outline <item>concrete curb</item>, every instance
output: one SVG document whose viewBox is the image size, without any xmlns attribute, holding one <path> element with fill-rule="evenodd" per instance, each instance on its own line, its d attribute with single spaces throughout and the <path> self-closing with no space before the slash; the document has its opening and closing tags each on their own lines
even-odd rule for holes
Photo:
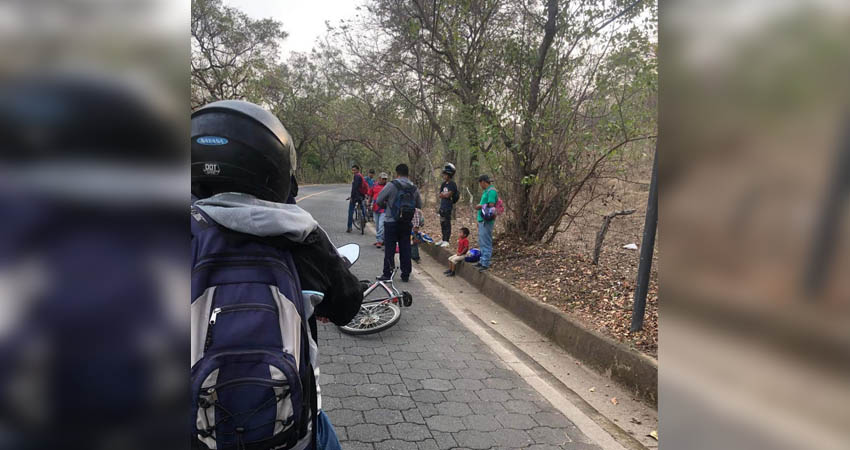
<svg viewBox="0 0 850 450">
<path fill-rule="evenodd" d="M 591 368 L 607 376 L 652 406 L 657 408 L 657 399 L 658 365 L 657 361 L 614 340 L 589 329 L 557 308 L 541 302 L 519 290 L 492 274 L 479 272 L 469 265 L 461 264 L 456 273 L 474 286 L 483 294 L 504 308 Z M 421 250 L 440 261 L 446 261 L 453 253 L 447 249 L 428 244 L 419 246 Z"/>
</svg>

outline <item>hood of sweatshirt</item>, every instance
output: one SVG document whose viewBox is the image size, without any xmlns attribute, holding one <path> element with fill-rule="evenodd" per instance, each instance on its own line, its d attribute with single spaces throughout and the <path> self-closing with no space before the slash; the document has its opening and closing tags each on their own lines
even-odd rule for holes
<svg viewBox="0 0 850 450">
<path fill-rule="evenodd" d="M 318 224 L 309 213 L 296 205 L 266 201 L 244 193 L 220 193 L 208 198 L 197 200 L 194 204 L 216 222 L 221 225 L 234 231 L 257 236 L 283 236 L 294 242 L 304 242 L 308 235 L 317 228 Z"/>
</svg>

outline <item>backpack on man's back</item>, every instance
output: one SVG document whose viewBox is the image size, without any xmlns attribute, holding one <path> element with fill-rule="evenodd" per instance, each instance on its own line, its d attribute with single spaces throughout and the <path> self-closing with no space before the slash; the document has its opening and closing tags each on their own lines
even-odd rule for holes
<svg viewBox="0 0 850 450">
<path fill-rule="evenodd" d="M 360 184 L 359 189 L 359 193 L 364 196 L 367 196 L 369 192 L 370 187 L 368 183 L 365 179 L 364 177 L 360 176 L 361 183 Z"/>
<path fill-rule="evenodd" d="M 416 209 L 416 199 L 415 195 L 416 189 L 415 185 L 402 183 L 396 179 L 391 182 L 397 190 L 392 209 L 393 219 L 398 222 L 411 223 Z"/>
<path fill-rule="evenodd" d="M 226 230 L 193 206 L 191 223 L 193 255 L 191 318 L 191 384 L 193 439 L 193 448 L 271 448 L 290 449 L 310 441 L 316 428 L 317 400 L 315 376 L 310 354 L 309 327 L 306 320 L 298 273 L 289 251 L 274 246 L 256 237 Z"/>
</svg>

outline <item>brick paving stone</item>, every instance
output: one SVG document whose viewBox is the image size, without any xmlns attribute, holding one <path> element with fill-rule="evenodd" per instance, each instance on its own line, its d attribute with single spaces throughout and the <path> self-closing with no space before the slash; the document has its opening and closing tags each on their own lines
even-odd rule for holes
<svg viewBox="0 0 850 450">
<path fill-rule="evenodd" d="M 457 443 L 452 435 L 449 433 L 434 431 L 432 433 L 435 442 L 440 450 L 444 450 L 451 449 L 457 447 Z"/>
<path fill-rule="evenodd" d="M 481 400 L 486 401 L 505 402 L 511 399 L 511 397 L 509 393 L 505 391 L 489 388 L 476 391 L 477 395 Z"/>
<path fill-rule="evenodd" d="M 418 403 L 442 403 L 446 401 L 445 396 L 441 392 L 433 390 L 427 389 L 423 389 L 421 390 L 411 391 L 411 395 L 412 399 Z"/>
<path fill-rule="evenodd" d="M 422 380 L 422 385 L 424 389 L 439 391 L 447 391 L 455 389 L 450 381 L 442 379 L 429 379 L 425 380 Z"/>
<path fill-rule="evenodd" d="M 436 407 L 432 404 L 418 403 L 417 408 L 423 417 L 427 419 L 429 417 L 440 414 Z"/>
<path fill-rule="evenodd" d="M 539 425 L 528 415 L 512 413 L 506 413 L 504 414 L 496 414 L 495 419 L 506 428 L 514 429 L 529 430 Z"/>
<path fill-rule="evenodd" d="M 339 363 L 350 364 L 364 362 L 360 356 L 349 354 L 339 354 L 341 355 L 332 356 L 331 360 L 335 363 Z"/>
<path fill-rule="evenodd" d="M 343 398 L 341 400 L 343 408 L 361 411 L 364 411 L 374 409 L 378 407 L 378 400 L 373 398 L 358 396 Z M 325 401 L 323 396 L 323 403 Z"/>
<path fill-rule="evenodd" d="M 369 375 L 369 379 L 371 383 L 387 385 L 397 384 L 402 383 L 400 376 L 395 374 L 383 373 L 380 373 Z"/>
<path fill-rule="evenodd" d="M 494 363 L 490 361 L 474 359 L 475 360 L 465 361 L 465 365 L 470 368 L 485 369 L 491 369 L 495 367 Z"/>
<path fill-rule="evenodd" d="M 359 442 L 357 441 L 346 440 L 343 444 L 343 448 L 346 450 L 374 450 L 374 446 L 370 443 Z"/>
<path fill-rule="evenodd" d="M 377 399 L 377 403 L 383 408 L 396 410 L 400 411 L 415 408 L 416 404 L 410 397 L 400 396 L 389 396 Z"/>
<path fill-rule="evenodd" d="M 436 369 L 440 368 L 440 364 L 436 361 L 422 360 L 416 360 L 414 361 L 410 361 L 409 364 L 411 368 L 422 369 L 428 370 L 429 369 Z"/>
<path fill-rule="evenodd" d="M 375 444 L 375 450 L 418 450 L 417 443 L 413 442 L 408 442 L 394 439 L 381 442 Z"/>
<path fill-rule="evenodd" d="M 356 386 L 356 391 L 357 395 L 369 397 L 379 398 L 391 395 L 390 389 L 387 385 L 381 384 L 363 384 Z"/>
<path fill-rule="evenodd" d="M 383 441 L 390 438 L 389 432 L 386 426 L 365 423 L 352 426 L 347 428 L 348 435 L 349 439 L 361 442 L 368 442 L 373 443 Z"/>
<path fill-rule="evenodd" d="M 558 428 L 565 427 L 569 427 L 573 425 L 560 413 L 544 412 L 540 413 L 536 413 L 531 416 L 539 425 L 544 426 Z"/>
<path fill-rule="evenodd" d="M 391 356 L 385 355 L 380 355 L 374 354 L 376 355 L 367 355 L 362 357 L 363 362 L 374 364 L 381 365 L 382 367 L 386 365 L 393 365 L 394 361 Z"/>
<path fill-rule="evenodd" d="M 364 422 L 364 417 L 361 411 L 341 409 L 330 411 L 326 411 L 332 423 L 335 428 L 356 425 Z"/>
<path fill-rule="evenodd" d="M 345 353 L 352 356 L 358 356 L 362 357 L 372 355 L 376 352 L 374 348 L 361 346 L 356 346 L 347 350 Z"/>
<path fill-rule="evenodd" d="M 410 394 L 407 388 L 404 384 L 394 384 L 396 385 L 391 385 L 390 388 L 392 395 L 397 396 L 410 396 Z"/>
<path fill-rule="evenodd" d="M 448 369 L 464 369 L 470 367 L 468 359 L 467 361 L 443 361 L 439 362 L 439 366 Z"/>
<path fill-rule="evenodd" d="M 430 375 L 427 370 L 423 369 L 416 369 L 410 368 L 412 369 L 403 369 L 399 371 L 400 376 L 404 379 L 420 380 L 429 379 Z"/>
<path fill-rule="evenodd" d="M 331 375 L 350 373 L 350 369 L 347 364 L 335 363 L 321 363 L 320 368 L 321 372 Z"/>
<path fill-rule="evenodd" d="M 474 391 L 468 390 L 463 390 L 453 389 L 443 393 L 446 398 L 453 401 L 466 402 L 466 403 L 479 401 L 480 400 Z"/>
<path fill-rule="evenodd" d="M 464 417 L 462 419 L 465 426 L 469 429 L 480 431 L 494 431 L 503 428 L 501 424 L 492 416 L 488 415 L 480 415 L 474 414 Z"/>
<path fill-rule="evenodd" d="M 501 403 L 492 401 L 477 401 L 475 402 L 469 402 L 470 408 L 480 414 L 496 414 L 508 412 L 505 408 Z"/>
<path fill-rule="evenodd" d="M 459 372 L 455 369 L 450 369 L 441 368 L 437 369 L 430 369 L 429 372 L 432 378 L 444 380 L 455 380 L 461 378 Z"/>
<path fill-rule="evenodd" d="M 481 390 L 485 388 L 485 384 L 478 380 L 468 379 L 457 379 L 452 381 L 452 383 L 456 389 L 461 390 L 473 390 L 471 391 Z"/>
<path fill-rule="evenodd" d="M 497 378 L 490 378 L 482 380 L 483 384 L 489 388 L 499 389 L 503 390 L 507 390 L 516 389 L 518 384 L 516 380 L 511 379 Z"/>
<path fill-rule="evenodd" d="M 467 415 L 472 414 L 472 410 L 470 408 L 467 403 L 455 402 L 449 401 L 445 401 L 447 402 L 438 403 L 435 405 L 440 414 L 459 417 L 463 417 Z"/>
<path fill-rule="evenodd" d="M 398 423 L 405 422 L 405 419 L 400 411 L 387 409 L 373 409 L 375 410 L 365 411 L 363 415 L 366 423 L 385 425 L 397 424 Z"/>
<path fill-rule="evenodd" d="M 466 369 L 460 369 L 459 372 L 460 376 L 466 379 L 473 379 L 482 380 L 495 375 L 490 375 L 487 370 L 475 368 L 468 368 Z"/>
<path fill-rule="evenodd" d="M 418 449 L 419 450 L 438 450 L 439 448 L 435 440 L 433 439 L 427 439 L 425 440 L 417 443 Z"/>
<path fill-rule="evenodd" d="M 436 415 L 431 417 L 426 418 L 425 421 L 429 428 L 429 429 L 444 432 L 458 432 L 467 428 L 460 418 L 441 415 Z"/>
<path fill-rule="evenodd" d="M 516 448 L 524 448 L 535 443 L 526 431 L 510 429 L 502 429 L 494 431 L 488 433 L 497 445 Z"/>
<path fill-rule="evenodd" d="M 543 444 L 562 445 L 572 441 L 572 440 L 563 429 L 558 429 L 546 427 L 537 427 L 527 431 L 530 436 L 536 443 Z"/>
<path fill-rule="evenodd" d="M 534 401 L 540 398 L 538 393 L 532 389 L 528 388 L 514 388 L 516 389 L 511 389 L 509 393 L 513 399 L 521 400 Z"/>
<path fill-rule="evenodd" d="M 342 384 L 354 386 L 358 385 L 364 382 L 366 378 L 363 374 L 349 373 L 341 373 L 343 374 L 333 375 L 334 382 L 338 384 Z M 326 376 L 325 375 L 322 367 L 322 377 Z M 322 384 L 322 388 L 324 389 L 325 384 Z"/>
<path fill-rule="evenodd" d="M 365 374 L 373 374 L 382 372 L 382 369 L 380 365 L 369 363 L 358 363 L 356 364 L 350 364 L 351 372 Z"/>
<path fill-rule="evenodd" d="M 415 442 L 424 440 L 432 437 L 430 431 L 426 426 L 417 424 L 407 423 L 397 423 L 399 424 L 389 425 L 389 431 L 393 438 L 402 440 Z"/>
<path fill-rule="evenodd" d="M 356 391 L 354 386 L 347 385 L 343 384 L 332 383 L 321 386 L 322 394 L 331 397 L 344 398 L 356 395 Z"/>
<path fill-rule="evenodd" d="M 504 403 L 505 408 L 510 411 L 513 412 L 525 414 L 531 414 L 535 413 L 540 412 L 540 407 L 536 404 L 532 402 L 521 400 L 509 400 Z"/>
<path fill-rule="evenodd" d="M 459 446 L 474 449 L 490 449 L 496 444 L 491 433 L 470 430 L 466 430 L 451 434 L 457 442 Z"/>
<path fill-rule="evenodd" d="M 422 424 L 426 424 L 425 420 L 422 416 L 418 409 L 408 409 L 410 410 L 405 410 L 401 412 L 403 416 L 405 421 L 409 423 Z"/>
</svg>

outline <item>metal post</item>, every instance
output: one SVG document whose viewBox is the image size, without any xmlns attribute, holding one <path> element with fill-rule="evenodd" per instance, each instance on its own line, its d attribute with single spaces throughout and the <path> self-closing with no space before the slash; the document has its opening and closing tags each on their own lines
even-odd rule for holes
<svg viewBox="0 0 850 450">
<path fill-rule="evenodd" d="M 825 279 L 828 274 L 834 259 L 836 247 L 834 243 L 840 237 L 841 223 L 847 199 L 850 195 L 850 130 L 846 130 L 837 154 L 836 169 L 825 197 L 814 233 L 812 247 L 804 273 L 804 293 L 810 301 L 817 298 L 824 288 Z"/>
<path fill-rule="evenodd" d="M 640 260 L 634 297 L 632 319 L 630 331 L 634 332 L 642 329 L 644 320 L 646 301 L 654 247 L 658 214 L 658 190 L 657 185 L 658 153 L 656 144 L 651 180 L 644 230 L 640 252 Z"/>
</svg>

